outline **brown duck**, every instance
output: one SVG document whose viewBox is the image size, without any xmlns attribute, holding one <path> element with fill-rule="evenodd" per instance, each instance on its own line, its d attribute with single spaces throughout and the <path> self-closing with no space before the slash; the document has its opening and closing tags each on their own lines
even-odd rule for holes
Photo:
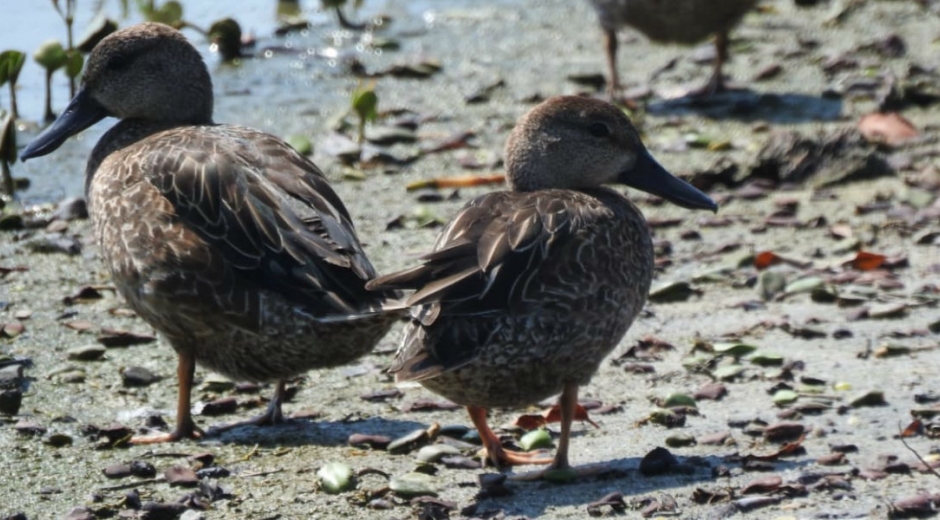
<svg viewBox="0 0 940 520">
<path fill-rule="evenodd" d="M 621 27 L 632 26 L 654 41 L 695 44 L 714 34 L 716 53 L 712 76 L 704 87 L 692 92 L 693 95 L 709 95 L 725 90 L 722 68 L 728 57 L 729 32 L 758 1 L 754 0 L 589 0 L 597 12 L 604 35 L 604 42 L 609 73 L 608 91 L 613 95 L 621 88 L 617 71 L 617 32 Z"/>
<path fill-rule="evenodd" d="M 467 408 L 488 455 L 495 464 L 552 463 L 551 469 L 567 469 L 570 428 L 577 407 L 578 388 L 588 383 L 604 358 L 615 348 L 645 303 L 653 274 L 653 246 L 644 216 L 626 197 L 602 185 L 618 182 L 654 194 L 686 208 L 717 210 L 715 202 L 692 186 L 672 176 L 649 155 L 628 118 L 614 106 L 601 101 L 577 97 L 554 97 L 537 106 L 520 120 L 508 140 L 505 153 L 509 191 L 489 193 L 471 201 L 446 225 L 432 252 L 423 257 L 423 265 L 375 279 L 366 286 L 378 290 L 411 289 L 412 318 L 390 370 L 399 381 L 412 380 Z M 561 435 L 555 459 L 505 450 L 487 424 L 486 408 L 524 406 L 560 393 Z"/>
<path fill-rule="evenodd" d="M 370 351 L 394 321 L 394 316 L 377 313 L 387 294 L 366 291 L 364 284 L 376 274 L 359 241 L 348 212 L 317 166 L 276 137 L 252 129 L 212 123 L 213 96 L 210 77 L 198 51 L 177 31 L 162 24 L 146 23 L 120 30 L 101 41 L 89 56 L 82 87 L 63 114 L 22 152 L 23 160 L 51 153 L 68 138 L 109 115 L 121 120 L 97 142 L 86 167 L 86 190 L 100 252 L 120 293 L 139 315 L 165 336 L 178 354 L 179 395 L 175 430 L 170 433 L 132 438 L 135 443 L 161 442 L 201 436 L 190 413 L 190 397 L 196 363 L 235 379 L 278 382 L 266 414 L 249 422 L 262 424 L 280 421 L 286 379 L 311 369 L 342 365 Z"/>
</svg>

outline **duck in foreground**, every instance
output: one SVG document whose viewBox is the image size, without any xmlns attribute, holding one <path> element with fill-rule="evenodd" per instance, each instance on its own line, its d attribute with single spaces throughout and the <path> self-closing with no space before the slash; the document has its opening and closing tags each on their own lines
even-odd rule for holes
<svg viewBox="0 0 940 520">
<path fill-rule="evenodd" d="M 617 31 L 624 26 L 634 27 L 653 41 L 692 44 L 702 41 L 710 35 L 715 35 L 716 52 L 713 74 L 705 86 L 689 94 L 700 96 L 710 95 L 726 90 L 721 68 L 728 58 L 729 31 L 739 24 L 745 14 L 756 4 L 758 0 L 590 0 L 598 15 L 600 24 L 604 34 L 604 42 L 609 73 L 608 91 L 612 96 L 621 88 L 617 71 Z"/>
<path fill-rule="evenodd" d="M 68 138 L 109 115 L 121 120 L 97 142 L 86 167 L 86 191 L 100 252 L 120 293 L 138 314 L 166 337 L 178 355 L 179 394 L 175 429 L 172 433 L 132 438 L 135 443 L 161 442 L 201 436 L 191 416 L 190 399 L 196 362 L 234 379 L 278 382 L 266 414 L 249 422 L 262 424 L 280 421 L 286 379 L 311 369 L 341 365 L 369 352 L 390 327 L 396 316 L 378 313 L 388 294 L 367 291 L 364 284 L 376 274 L 357 237 L 349 213 L 318 167 L 278 138 L 253 129 L 212 123 L 213 94 L 210 77 L 198 51 L 176 30 L 161 24 L 145 23 L 118 31 L 101 41 L 89 56 L 81 89 L 62 115 L 21 153 L 24 160 L 51 153 Z"/>
<path fill-rule="evenodd" d="M 551 463 L 550 469 L 569 470 L 568 445 L 580 387 L 588 383 L 604 358 L 614 349 L 644 305 L 652 280 L 654 253 L 649 231 L 642 213 L 624 196 L 602 185 L 621 183 L 657 195 L 685 208 L 717 210 L 716 204 L 699 190 L 671 175 L 650 156 L 629 119 L 619 109 L 602 101 L 578 97 L 554 97 L 542 103 L 519 120 L 506 145 L 505 156 L 509 191 L 493 192 L 474 199 L 460 210 L 439 235 L 433 252 L 422 257 L 423 265 L 374 279 L 366 287 L 377 290 L 413 289 L 406 303 L 412 307 L 412 318 L 390 370 L 399 381 L 418 381 L 427 388 L 467 408 L 488 456 L 495 465 Z M 561 434 L 555 459 L 505 450 L 487 423 L 486 408 L 527 406 L 560 392 Z"/>
</svg>

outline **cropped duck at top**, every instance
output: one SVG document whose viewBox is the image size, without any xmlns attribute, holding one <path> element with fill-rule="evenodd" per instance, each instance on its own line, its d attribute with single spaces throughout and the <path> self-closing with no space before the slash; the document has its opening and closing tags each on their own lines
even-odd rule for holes
<svg viewBox="0 0 940 520">
<path fill-rule="evenodd" d="M 420 266 L 374 279 L 366 287 L 381 291 L 414 289 L 406 301 L 413 314 L 391 368 L 399 381 L 412 380 L 467 408 L 493 464 L 551 463 L 553 469 L 568 470 L 568 443 L 579 387 L 588 383 L 604 358 L 614 349 L 644 305 L 652 279 L 654 252 L 645 217 L 628 199 L 603 184 L 624 184 L 662 197 L 684 208 L 718 210 L 711 198 L 668 173 L 644 148 L 632 123 L 619 109 L 605 102 L 577 97 L 552 97 L 521 118 L 509 138 L 505 151 L 507 178 L 511 190 L 485 194 L 467 203 L 444 229 Z M 487 424 L 486 408 L 527 406 L 560 392 L 561 438 L 555 459 L 505 450 Z"/>
<path fill-rule="evenodd" d="M 621 87 L 617 70 L 617 31 L 624 26 L 632 26 L 654 41 L 693 44 L 702 41 L 711 35 L 715 36 L 715 56 L 713 73 L 704 87 L 692 92 L 693 95 L 709 95 L 726 89 L 721 70 L 728 57 L 729 31 L 740 23 L 745 14 L 756 5 L 757 0 L 589 0 L 597 13 L 600 25 L 604 33 L 604 42 L 609 74 L 608 90 L 612 95 Z"/>
<path fill-rule="evenodd" d="M 120 293 L 141 317 L 164 335 L 178 355 L 179 396 L 175 429 L 171 433 L 133 437 L 132 442 L 161 442 L 202 435 L 190 413 L 190 396 L 196 363 L 235 379 L 278 382 L 266 414 L 250 422 L 261 424 L 280 421 L 286 379 L 312 369 L 346 364 L 371 350 L 397 317 L 380 311 L 391 292 L 369 292 L 364 284 L 376 274 L 361 245 L 348 211 L 318 167 L 278 138 L 253 129 L 212 123 L 212 82 L 201 56 L 179 31 L 157 23 L 143 23 L 116 32 L 101 41 L 89 56 L 81 89 L 62 115 L 23 151 L 24 160 L 51 153 L 68 138 L 110 115 L 121 120 L 97 142 L 86 167 L 86 191 L 100 252 Z"/>
</svg>

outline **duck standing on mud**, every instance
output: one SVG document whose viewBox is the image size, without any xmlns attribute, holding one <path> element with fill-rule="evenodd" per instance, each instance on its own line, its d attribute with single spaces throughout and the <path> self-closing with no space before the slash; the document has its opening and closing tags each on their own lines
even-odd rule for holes
<svg viewBox="0 0 940 520">
<path fill-rule="evenodd" d="M 24 160 L 51 153 L 70 137 L 108 116 L 121 119 L 97 142 L 86 167 L 86 191 L 99 248 L 115 284 L 130 306 L 169 341 L 178 355 L 179 394 L 175 428 L 171 433 L 133 437 L 135 443 L 162 442 L 201 436 L 189 409 L 196 363 L 234 379 L 278 382 L 266 413 L 248 423 L 263 424 L 280 421 L 286 379 L 311 369 L 343 365 L 370 351 L 389 329 L 396 315 L 378 313 L 389 293 L 367 292 L 364 284 L 376 275 L 359 242 L 350 215 L 317 166 L 276 137 L 248 128 L 212 123 L 213 99 L 211 79 L 199 52 L 178 31 L 162 24 L 144 23 L 115 32 L 100 42 L 89 56 L 81 89 L 61 116 L 22 152 Z"/>
<path fill-rule="evenodd" d="M 717 93 L 726 89 L 721 70 L 728 57 L 729 31 L 739 24 L 744 15 L 756 4 L 758 0 L 589 0 L 598 14 L 599 22 L 604 34 L 604 42 L 609 74 L 608 92 L 613 96 L 621 87 L 617 70 L 617 31 L 624 26 L 632 26 L 654 41 L 693 44 L 702 41 L 711 35 L 715 36 L 715 56 L 713 73 L 704 87 L 689 93 L 698 97 Z"/>
<path fill-rule="evenodd" d="M 423 256 L 423 265 L 372 280 L 367 287 L 381 291 L 414 289 L 407 301 L 413 315 L 390 370 L 399 381 L 418 381 L 428 389 L 466 407 L 482 439 L 485 452 L 495 465 L 551 463 L 551 469 L 569 470 L 568 445 L 580 387 L 588 383 L 604 358 L 614 349 L 646 302 L 653 273 L 654 250 L 645 218 L 628 199 L 603 184 L 624 184 L 659 196 L 685 208 L 717 210 L 716 204 L 699 190 L 671 175 L 650 156 L 629 119 L 616 107 L 598 100 L 576 97 L 553 97 L 534 108 L 519 121 L 505 146 L 506 171 L 510 190 L 486 194 L 467 203 L 441 232 L 433 252 Z M 505 450 L 487 423 L 486 408 L 527 406 L 560 392 L 561 435 L 555 459 Z"/>
</svg>

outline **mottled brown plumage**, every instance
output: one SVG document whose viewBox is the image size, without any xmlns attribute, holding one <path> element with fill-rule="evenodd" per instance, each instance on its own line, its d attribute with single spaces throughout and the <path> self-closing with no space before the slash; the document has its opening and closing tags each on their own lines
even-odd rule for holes
<svg viewBox="0 0 940 520">
<path fill-rule="evenodd" d="M 550 460 L 504 451 L 486 424 L 484 408 L 525 406 L 561 392 L 562 438 L 552 467 L 566 469 L 568 436 L 577 401 L 577 387 L 588 383 L 604 358 L 613 350 L 645 303 L 653 272 L 653 247 L 645 219 L 629 200 L 602 184 L 623 183 L 654 193 L 685 207 L 715 209 L 714 202 L 693 187 L 671 176 L 647 153 L 630 121 L 619 109 L 600 101 L 572 96 L 549 99 L 520 119 L 506 146 L 506 169 L 511 191 L 495 192 L 473 199 L 450 221 L 421 265 L 402 272 L 379 277 L 368 284 L 371 289 L 415 289 L 406 302 L 412 306 L 412 319 L 390 371 L 400 380 L 415 380 L 436 393 L 467 407 L 494 464 L 544 462 Z"/>
<path fill-rule="evenodd" d="M 624 26 L 634 27 L 653 41 L 689 44 L 698 43 L 711 35 L 715 35 L 716 55 L 713 73 L 709 82 L 695 94 L 711 94 L 725 89 L 721 68 L 728 57 L 728 33 L 758 1 L 755 0 L 589 0 L 597 12 L 604 35 L 604 42 L 610 80 L 608 87 L 612 94 L 621 88 L 617 71 L 617 31 Z"/>
<path fill-rule="evenodd" d="M 316 165 L 273 136 L 248 128 L 212 123 L 212 83 L 200 55 L 178 31 L 160 24 L 147 23 L 120 30 L 102 41 L 89 57 L 82 88 L 65 113 L 24 151 L 24 159 L 50 153 L 70 136 L 108 115 L 122 119 L 97 143 L 86 168 L 86 191 L 101 254 L 117 287 L 133 309 L 166 337 L 179 356 L 179 398 L 176 430 L 170 434 L 133 439 L 141 443 L 199 436 L 190 414 L 190 393 L 195 362 L 238 380 L 278 381 L 275 397 L 258 423 L 278 421 L 285 379 L 312 369 L 342 365 L 368 352 L 390 327 L 395 315 L 379 313 L 387 294 L 366 292 L 364 284 L 376 274 L 358 240 L 349 214 Z"/>
</svg>

